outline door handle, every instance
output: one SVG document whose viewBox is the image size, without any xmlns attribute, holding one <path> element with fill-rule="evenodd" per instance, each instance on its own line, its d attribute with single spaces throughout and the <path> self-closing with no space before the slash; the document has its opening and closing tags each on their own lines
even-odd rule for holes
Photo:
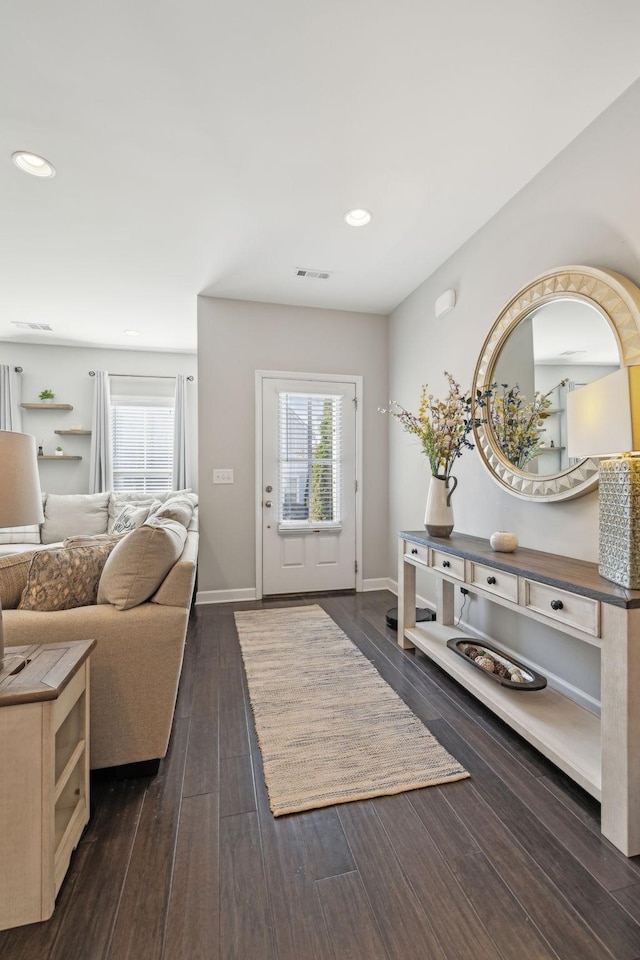
<svg viewBox="0 0 640 960">
<path fill-rule="evenodd" d="M 264 506 L 268 508 L 270 508 L 272 505 L 272 501 L 270 500 L 268 500 L 264 502 Z"/>
</svg>

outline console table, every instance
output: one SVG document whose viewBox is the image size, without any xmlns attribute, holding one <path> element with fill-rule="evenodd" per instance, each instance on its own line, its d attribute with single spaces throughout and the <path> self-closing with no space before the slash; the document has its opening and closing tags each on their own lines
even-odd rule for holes
<svg viewBox="0 0 640 960">
<path fill-rule="evenodd" d="M 640 591 L 630 591 L 599 577 L 596 564 L 523 548 L 511 553 L 493 552 L 487 540 L 455 533 L 449 538 L 436 538 L 419 531 L 399 533 L 398 608 L 398 644 L 422 651 L 592 795 L 601 801 L 601 832 L 627 856 L 640 854 Z M 473 637 L 454 626 L 454 594 L 461 588 L 601 649 L 601 718 L 551 688 L 538 691 L 517 691 L 501 686 L 455 654 L 445 643 L 450 637 Z M 416 569 L 429 570 L 436 578 L 436 621 L 416 624 Z"/>
</svg>

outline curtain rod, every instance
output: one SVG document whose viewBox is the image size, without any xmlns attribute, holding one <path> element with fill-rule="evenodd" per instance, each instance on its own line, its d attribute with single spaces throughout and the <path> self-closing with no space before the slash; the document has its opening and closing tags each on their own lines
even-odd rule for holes
<svg viewBox="0 0 640 960">
<path fill-rule="evenodd" d="M 17 366 L 13 368 L 15 372 L 19 373 L 23 372 L 23 368 L 21 366 Z"/>
<path fill-rule="evenodd" d="M 117 373 L 113 374 L 109 373 L 108 376 L 113 377 L 144 378 L 159 379 L 176 379 L 176 376 L 164 375 L 148 375 L 150 374 L 143 375 L 121 374 Z M 89 370 L 89 376 L 94 377 L 96 372 L 93 370 Z M 194 381 L 194 376 L 190 375 L 185 378 L 189 381 Z"/>
</svg>

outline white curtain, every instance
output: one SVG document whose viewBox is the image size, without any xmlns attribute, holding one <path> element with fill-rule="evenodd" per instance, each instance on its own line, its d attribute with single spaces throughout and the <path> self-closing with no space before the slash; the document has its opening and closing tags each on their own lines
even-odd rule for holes
<svg viewBox="0 0 640 960">
<path fill-rule="evenodd" d="M 111 425 L 110 383 L 107 371 L 96 371 L 93 413 L 90 464 L 89 493 L 104 492 L 113 488 L 113 465 Z"/>
<path fill-rule="evenodd" d="M 187 418 L 187 376 L 177 374 L 175 382 L 174 419 L 174 444 L 173 467 L 173 489 L 183 489 L 190 486 L 189 454 L 188 443 Z"/>
<path fill-rule="evenodd" d="M 20 406 L 21 396 L 21 383 L 19 375 L 14 368 L 6 364 L 0 364 L 0 430 L 16 432 L 21 432 L 21 410 Z"/>
</svg>

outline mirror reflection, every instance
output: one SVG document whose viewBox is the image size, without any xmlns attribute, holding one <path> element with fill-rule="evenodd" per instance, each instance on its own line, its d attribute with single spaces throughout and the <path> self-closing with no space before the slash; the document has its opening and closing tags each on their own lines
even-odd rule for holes
<svg viewBox="0 0 640 960">
<path fill-rule="evenodd" d="M 538 476 L 552 475 L 572 467 L 577 461 L 566 456 L 566 395 L 570 391 L 619 369 L 620 358 L 617 340 L 610 324 L 598 308 L 583 300 L 564 296 L 543 304 L 529 313 L 513 328 L 501 349 L 491 375 L 495 391 L 490 406 L 490 426 L 497 445 L 507 460 L 520 470 Z"/>
</svg>

